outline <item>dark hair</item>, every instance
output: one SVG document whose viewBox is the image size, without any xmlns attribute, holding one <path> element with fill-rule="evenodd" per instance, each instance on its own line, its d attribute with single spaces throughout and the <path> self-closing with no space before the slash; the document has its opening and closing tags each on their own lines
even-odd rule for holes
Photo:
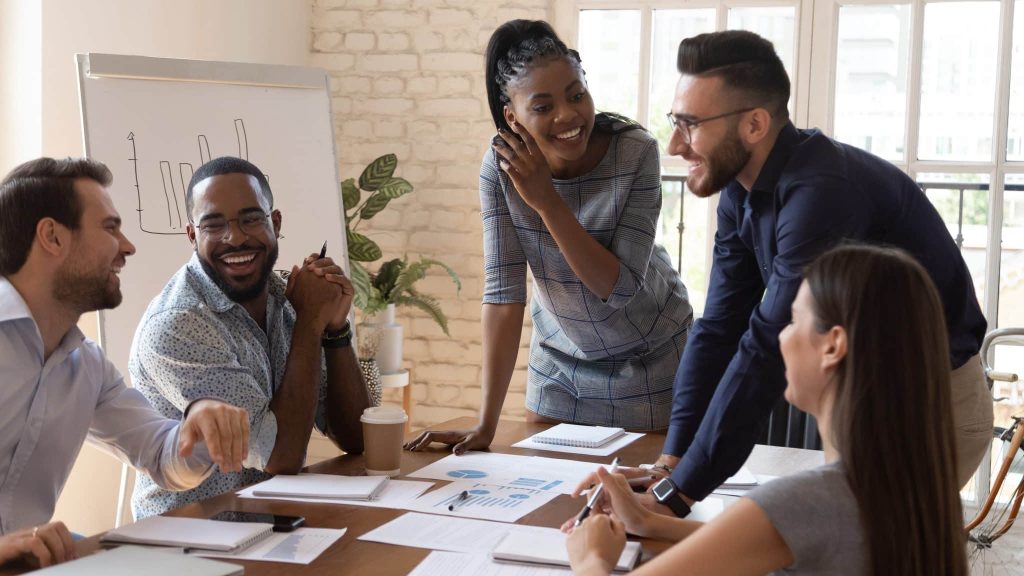
<svg viewBox="0 0 1024 576">
<path fill-rule="evenodd" d="M 213 159 L 200 166 L 193 174 L 187 189 L 185 199 L 188 218 L 192 222 L 192 212 L 194 205 L 194 198 L 193 194 L 194 188 L 198 183 L 210 177 L 227 174 L 239 173 L 254 176 L 260 185 L 260 191 L 272 209 L 273 205 L 273 195 L 266 177 L 260 169 L 246 160 L 236 157 L 225 156 Z"/>
<path fill-rule="evenodd" d="M 949 346 L 941 299 L 926 271 L 909 254 L 897 249 L 846 244 L 823 254 L 804 273 L 812 296 L 817 330 L 822 333 L 834 326 L 843 326 L 847 333 L 847 354 L 835 373 L 836 394 L 832 412 L 832 433 L 852 490 L 858 502 L 868 555 L 869 574 L 967 574 L 966 545 L 957 479 L 954 431 L 951 402 Z"/>
<path fill-rule="evenodd" d="M 771 113 L 773 118 L 783 121 L 789 119 L 788 104 L 790 93 L 790 82 L 786 71 L 771 42 L 749 31 L 729 30 L 719 32 L 707 33 L 684 39 L 678 47 L 677 68 L 681 74 L 702 77 L 720 77 L 726 86 L 738 96 L 739 100 L 736 105 L 747 107 L 763 107 Z"/>
<path fill-rule="evenodd" d="M 36 234 L 36 227 L 41 219 L 51 218 L 73 231 L 78 229 L 83 208 L 73 184 L 76 179 L 85 178 L 93 180 L 105 187 L 112 183 L 112 173 L 103 163 L 85 158 L 67 158 L 59 160 L 45 157 L 22 163 L 14 169 L 0 182 L 0 275 L 7 276 L 18 272 L 26 262 Z"/>
<path fill-rule="evenodd" d="M 504 117 L 503 108 L 509 101 L 506 89 L 508 84 L 524 75 L 530 64 L 542 58 L 557 57 L 565 57 L 582 72 L 581 59 L 577 51 L 569 48 L 558 37 L 554 30 L 547 22 L 517 19 L 507 22 L 496 29 L 489 40 L 486 52 L 485 77 L 489 109 L 496 127 L 501 130 L 511 130 Z"/>
</svg>

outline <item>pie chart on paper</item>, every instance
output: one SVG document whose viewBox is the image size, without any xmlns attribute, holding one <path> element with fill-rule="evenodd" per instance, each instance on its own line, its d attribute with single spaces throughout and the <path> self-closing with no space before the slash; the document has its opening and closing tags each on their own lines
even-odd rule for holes
<svg viewBox="0 0 1024 576">
<path fill-rule="evenodd" d="M 463 479 L 479 479 L 487 477 L 487 473 L 482 471 L 476 470 L 462 469 L 464 470 L 454 470 L 447 472 L 448 477 Z"/>
</svg>

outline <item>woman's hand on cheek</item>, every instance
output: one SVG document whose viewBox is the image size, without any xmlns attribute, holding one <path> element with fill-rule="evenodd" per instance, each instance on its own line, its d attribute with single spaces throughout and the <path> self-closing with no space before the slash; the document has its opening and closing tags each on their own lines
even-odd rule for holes
<svg viewBox="0 0 1024 576">
<path fill-rule="evenodd" d="M 542 215 L 558 202 L 563 202 L 553 187 L 551 171 L 545 158 L 528 132 L 519 124 L 511 123 L 514 134 L 499 129 L 499 138 L 491 145 L 498 155 L 499 167 L 508 174 L 520 196 L 527 205 Z"/>
</svg>

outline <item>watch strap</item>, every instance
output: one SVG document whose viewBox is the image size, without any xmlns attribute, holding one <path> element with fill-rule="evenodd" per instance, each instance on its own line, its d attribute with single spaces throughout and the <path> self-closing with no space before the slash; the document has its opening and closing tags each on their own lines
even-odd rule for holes
<svg viewBox="0 0 1024 576">
<path fill-rule="evenodd" d="M 321 344 L 323 348 L 332 349 L 349 347 L 351 343 L 352 332 L 350 323 L 346 323 L 340 330 L 332 332 L 330 331 L 325 331 L 321 339 Z"/>
</svg>

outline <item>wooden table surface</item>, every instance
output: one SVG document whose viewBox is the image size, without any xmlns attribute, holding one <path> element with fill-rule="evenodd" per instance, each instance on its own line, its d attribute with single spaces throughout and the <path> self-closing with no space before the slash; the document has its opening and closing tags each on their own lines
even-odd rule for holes
<svg viewBox="0 0 1024 576">
<path fill-rule="evenodd" d="M 275 574 L 318 575 L 371 574 L 378 576 L 407 574 L 431 552 L 426 549 L 403 547 L 356 540 L 359 536 L 404 514 L 405 510 L 267 500 L 243 499 L 229 493 L 177 509 L 167 515 L 205 518 L 224 510 L 239 510 L 306 517 L 306 526 L 322 528 L 347 528 L 345 535 L 309 565 L 256 561 L 236 561 L 245 566 L 245 575 L 255 576 Z M 757 446 L 746 465 L 753 473 L 783 475 L 822 464 L 821 452 L 784 448 Z M 567 458 L 608 464 L 611 459 L 572 454 L 513 448 L 512 444 L 548 427 L 548 425 L 501 421 L 491 448 L 493 452 Z M 518 523 L 538 526 L 557 527 L 579 511 L 583 501 L 560 495 L 549 503 L 520 519 Z M 617 453 L 625 467 L 654 461 L 660 453 L 664 439 L 664 434 L 649 433 Z M 348 475 L 364 474 L 364 457 L 345 455 L 309 467 L 308 472 Z M 438 444 L 422 452 L 404 452 L 402 458 L 402 477 L 450 454 L 450 449 Z M 78 542 L 79 555 L 89 554 L 100 547 L 99 534 Z M 475 425 L 476 418 L 461 418 L 441 424 L 436 428 L 467 428 Z M 643 540 L 644 558 L 666 549 L 666 543 Z M 24 570 L 14 569 L 0 570 L 0 575 L 17 574 Z M 445 481 L 435 481 L 437 486 L 445 485 Z"/>
</svg>

